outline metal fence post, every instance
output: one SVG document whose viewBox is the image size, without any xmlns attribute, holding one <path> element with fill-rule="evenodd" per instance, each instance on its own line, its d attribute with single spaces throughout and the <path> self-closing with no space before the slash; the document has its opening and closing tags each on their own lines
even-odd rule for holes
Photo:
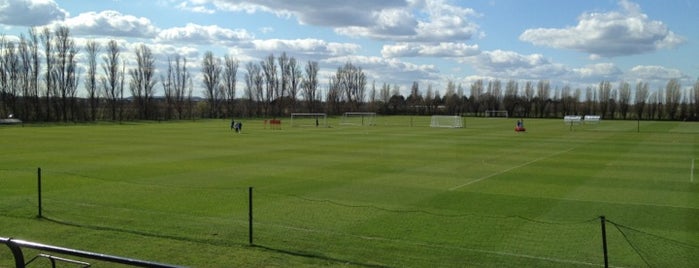
<svg viewBox="0 0 699 268">
<path fill-rule="evenodd" d="M 4 239 L 6 238 L 0 238 L 0 242 L 5 243 L 8 247 L 12 253 L 13 257 L 15 261 L 15 267 L 19 268 L 23 268 L 25 267 L 25 263 L 23 253 L 21 248 L 13 241 L 12 242 L 12 238 Z"/>
<path fill-rule="evenodd" d="M 249 234 L 249 244 L 252 245 L 253 245 L 253 187 L 249 187 Z"/>
<path fill-rule="evenodd" d="M 605 216 L 600 216 L 601 225 L 602 235 L 603 250 L 604 262 L 604 267 L 607 268 L 609 267 L 608 260 L 607 242 L 606 237 L 606 224 Z"/>
<path fill-rule="evenodd" d="M 37 180 L 38 200 L 38 213 L 37 217 L 40 218 L 42 218 L 42 188 L 41 173 L 41 169 L 40 166 L 37 170 Z"/>
</svg>

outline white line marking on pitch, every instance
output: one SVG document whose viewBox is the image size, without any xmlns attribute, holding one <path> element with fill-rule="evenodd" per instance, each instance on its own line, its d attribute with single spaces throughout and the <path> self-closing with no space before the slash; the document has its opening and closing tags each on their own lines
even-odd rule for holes
<svg viewBox="0 0 699 268">
<path fill-rule="evenodd" d="M 557 152 L 553 154 L 535 159 L 533 160 L 517 166 L 511 167 L 501 171 L 482 177 L 454 187 L 450 188 L 449 191 L 452 191 L 469 185 L 489 178 L 492 177 L 505 173 L 518 168 L 523 167 L 536 162 L 549 158 L 554 156 L 572 151 L 572 150 L 576 148 L 570 148 L 570 149 L 563 151 Z"/>
<path fill-rule="evenodd" d="M 564 264 L 570 264 L 590 266 L 595 267 L 599 267 L 604 265 L 582 261 L 556 258 L 541 256 L 501 251 L 477 249 L 459 246 L 455 246 L 440 244 L 434 244 L 427 242 L 422 242 L 400 239 L 396 239 L 374 236 L 361 235 L 327 230 L 313 229 L 293 226 L 275 223 L 258 223 L 257 224 L 272 226 L 285 229 L 299 231 L 303 231 L 315 233 L 337 235 L 343 235 L 357 238 L 365 240 L 381 241 L 401 244 L 435 248 L 454 249 L 474 252 L 486 254 L 491 254 L 510 257 L 516 257 L 540 260 Z M 620 267 L 618 266 L 609 266 L 612 267 Z"/>
<path fill-rule="evenodd" d="M 693 157 L 691 160 L 690 177 L 690 183 L 693 183 L 694 182 L 693 177 L 694 179 L 694 168 L 695 160 Z"/>
</svg>

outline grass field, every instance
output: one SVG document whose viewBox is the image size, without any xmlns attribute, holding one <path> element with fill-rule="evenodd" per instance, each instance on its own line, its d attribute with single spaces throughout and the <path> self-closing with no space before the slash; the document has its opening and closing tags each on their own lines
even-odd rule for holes
<svg viewBox="0 0 699 268">
<path fill-rule="evenodd" d="M 603 121 L 597 125 L 565 126 L 562 119 L 526 120 L 527 133 L 514 133 L 515 119 L 465 118 L 465 129 L 429 128 L 430 117 L 378 117 L 376 126 L 340 126 L 338 118 L 329 118 L 330 128 L 301 127 L 278 130 L 265 129 L 261 119 L 246 119 L 242 135 L 230 131 L 226 120 L 51 126 L 0 126 L 0 236 L 157 262 L 196 267 L 295 267 L 334 266 L 357 267 L 594 267 L 604 265 L 600 216 L 605 215 L 610 266 L 622 267 L 699 267 L 699 173 L 695 174 L 695 159 L 699 158 L 699 123 L 667 122 Z M 254 247 L 248 244 L 248 187 L 254 187 Z M 37 170 L 42 169 L 43 219 L 37 218 Z M 0 249 L 0 268 L 13 265 L 10 250 Z"/>
</svg>

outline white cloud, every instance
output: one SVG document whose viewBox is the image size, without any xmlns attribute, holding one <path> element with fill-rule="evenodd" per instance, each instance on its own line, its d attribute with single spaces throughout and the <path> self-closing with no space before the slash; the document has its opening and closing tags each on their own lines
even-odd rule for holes
<svg viewBox="0 0 699 268">
<path fill-rule="evenodd" d="M 535 80 L 542 79 L 552 79 L 566 74 L 569 72 L 568 68 L 561 64 L 554 63 L 540 54 L 523 55 L 512 51 L 495 50 L 493 51 L 485 51 L 476 56 L 464 58 L 460 61 L 468 63 L 477 70 L 479 75 L 498 77 L 505 79 L 517 78 L 518 79 L 531 79 Z"/>
<path fill-rule="evenodd" d="M 294 17 L 302 24 L 322 26 L 335 28 L 336 33 L 353 37 L 366 37 L 381 40 L 389 40 L 403 42 L 413 41 L 422 42 L 448 42 L 469 40 L 479 31 L 479 26 L 469 21 L 469 18 L 479 16 L 474 10 L 449 4 L 444 0 L 385 0 L 381 1 L 369 0 L 342 1 L 310 0 L 289 1 L 285 0 L 190 0 L 180 5 L 189 6 L 201 6 L 208 3 L 214 6 L 220 10 L 251 13 L 258 12 L 268 12 L 287 18 Z"/>
<path fill-rule="evenodd" d="M 300 0 L 294 1 L 278 0 L 189 0 L 197 3 L 207 2 L 212 4 L 220 10 L 235 11 L 241 11 L 250 13 L 259 12 L 266 12 L 273 13 L 281 17 L 296 17 L 299 22 L 303 24 L 326 26 L 364 26 L 373 24 L 373 18 L 370 11 L 387 9 L 400 7 L 408 5 L 404 0 L 386 0 L 382 1 L 368 0 L 340 1 L 314 0 Z"/>
<path fill-rule="evenodd" d="M 439 78 L 439 70 L 433 65 L 420 65 L 406 62 L 395 59 L 388 59 L 380 57 L 362 56 L 345 56 L 341 57 L 329 58 L 320 62 L 332 66 L 341 66 L 348 62 L 361 67 L 367 75 L 369 81 L 375 80 L 379 83 L 384 82 L 401 85 L 408 85 L 415 81 L 432 81 Z"/>
<path fill-rule="evenodd" d="M 148 18 L 140 17 L 136 17 L 132 15 L 126 15 L 117 11 L 109 10 L 98 12 L 88 12 L 79 14 L 78 16 L 69 18 L 64 21 L 56 24 L 63 25 L 69 27 L 72 33 L 80 35 L 113 36 L 111 37 L 126 37 L 149 38 L 154 37 L 158 31 L 158 28 L 154 26 Z"/>
<path fill-rule="evenodd" d="M 473 56 L 479 54 L 480 52 L 478 45 L 469 45 L 462 43 L 443 42 L 438 44 L 404 43 L 400 43 L 392 45 L 384 45 L 381 52 L 383 57 L 391 58 L 400 57 L 444 57 L 448 58 L 455 57 L 464 57 Z"/>
<path fill-rule="evenodd" d="M 674 47 L 684 42 L 684 38 L 669 30 L 667 26 L 661 21 L 650 20 L 646 14 L 642 13 L 638 5 L 626 0 L 621 0 L 620 5 L 623 10 L 604 13 L 586 13 L 581 15 L 576 26 L 564 28 L 545 28 L 529 29 L 520 34 L 520 40 L 532 43 L 536 45 L 542 45 L 556 48 L 571 49 L 591 54 L 591 58 L 623 56 L 646 53 L 661 49 Z"/>
<path fill-rule="evenodd" d="M 469 18 L 479 16 L 474 10 L 448 4 L 443 0 L 416 0 L 406 7 L 402 7 L 400 11 L 388 10 L 373 13 L 375 23 L 364 26 L 355 26 L 339 27 L 334 30 L 339 34 L 356 37 L 358 36 L 381 40 L 388 40 L 402 42 L 453 42 L 469 40 L 479 31 L 479 26 L 469 21 Z M 400 19 L 401 24 L 394 23 Z"/>
<path fill-rule="evenodd" d="M 571 71 L 573 76 L 575 76 L 576 80 L 580 80 L 592 82 L 596 82 L 606 80 L 617 80 L 623 73 L 615 64 L 611 63 L 599 63 L 586 66 L 582 68 L 575 68 Z"/>
<path fill-rule="evenodd" d="M 671 79 L 677 79 L 688 78 L 688 76 L 684 74 L 679 70 L 662 66 L 650 65 L 638 65 L 629 70 L 626 75 L 627 79 L 631 80 L 654 81 L 659 81 L 666 82 Z"/>
<path fill-rule="evenodd" d="M 211 14 L 213 14 L 217 11 L 204 5 L 185 1 L 186 2 L 180 2 L 182 3 L 176 5 L 176 8 L 182 10 L 188 11 L 196 13 Z"/>
<path fill-rule="evenodd" d="M 5 0 L 0 2 L 0 24 L 19 26 L 36 26 L 45 25 L 55 21 L 60 21 L 64 19 L 68 16 L 68 12 L 62 9 L 52 0 Z"/>
<path fill-rule="evenodd" d="M 256 40 L 252 41 L 254 50 L 259 53 L 264 54 L 274 53 L 284 51 L 292 55 L 302 55 L 305 57 L 333 57 L 344 56 L 355 53 L 360 48 L 358 44 L 328 42 L 317 39 L 295 39 L 291 40 L 279 39 L 267 39 L 265 40 Z"/>
<path fill-rule="evenodd" d="M 159 42 L 178 42 L 194 44 L 211 44 L 234 45 L 238 45 L 244 42 L 248 42 L 255 37 L 244 29 L 229 29 L 214 25 L 205 26 L 189 23 L 183 27 L 176 27 L 162 30 L 157 36 L 156 40 Z"/>
<path fill-rule="evenodd" d="M 427 20 L 421 20 L 418 26 L 418 36 L 422 39 L 435 41 L 458 40 L 468 40 L 472 38 L 474 34 L 478 33 L 479 29 L 478 25 L 469 21 L 469 18 L 481 16 L 471 8 L 465 8 L 448 4 L 443 0 L 422 0 L 415 2 L 420 2 L 424 1 L 423 8 L 428 16 Z"/>
</svg>

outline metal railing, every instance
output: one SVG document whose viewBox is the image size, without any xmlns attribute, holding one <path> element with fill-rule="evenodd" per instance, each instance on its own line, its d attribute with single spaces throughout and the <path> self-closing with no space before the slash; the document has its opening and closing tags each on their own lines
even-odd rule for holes
<svg viewBox="0 0 699 268">
<path fill-rule="evenodd" d="M 9 238 L 0 237 L 0 243 L 7 245 L 12 253 L 17 268 L 23 268 L 36 259 L 36 257 L 29 262 L 25 262 L 24 254 L 21 248 L 28 248 L 38 250 L 44 252 L 48 252 L 101 261 L 139 267 L 167 268 L 182 267 L 180 266 L 153 262 L 116 256 L 79 250 L 48 245 L 27 241 Z M 41 253 L 37 257 L 47 257 L 55 266 L 55 261 L 64 261 L 82 265 L 89 268 L 90 264 L 85 262 L 73 260 Z"/>
</svg>

